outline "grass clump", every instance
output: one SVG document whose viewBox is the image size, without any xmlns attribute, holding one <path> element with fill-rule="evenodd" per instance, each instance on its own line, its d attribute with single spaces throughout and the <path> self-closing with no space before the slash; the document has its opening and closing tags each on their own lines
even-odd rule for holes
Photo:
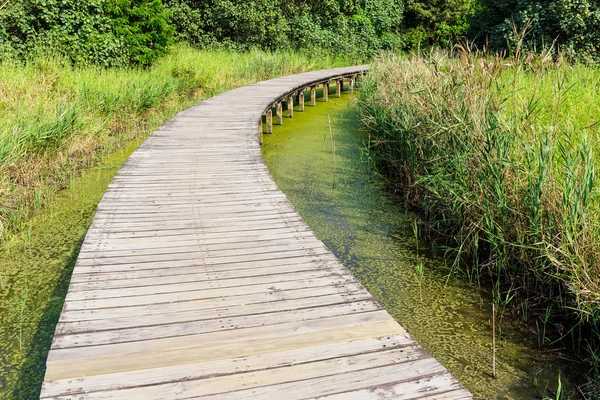
<svg viewBox="0 0 600 400">
<path fill-rule="evenodd" d="M 0 122 L 0 241 L 25 228 L 25 222 L 59 190 L 65 188 L 78 172 L 95 164 L 105 155 L 129 140 L 147 135 L 179 111 L 203 99 L 232 88 L 282 75 L 347 64 L 345 60 L 326 55 L 311 57 L 293 51 L 272 53 L 260 51 L 237 53 L 229 51 L 196 50 L 183 45 L 177 45 L 170 54 L 160 59 L 150 68 L 103 69 L 94 67 L 77 67 L 65 59 L 38 59 L 24 63 L 8 59 L 0 63 L 0 111 L 3 116 Z"/>
<path fill-rule="evenodd" d="M 521 304 L 524 315 L 543 318 L 545 328 L 552 325 L 555 337 L 561 337 L 590 361 L 595 383 L 599 381 L 600 311 L 600 192 L 596 175 L 600 142 L 598 123 L 600 119 L 600 69 L 582 65 L 568 65 L 547 55 L 531 55 L 502 58 L 475 52 L 459 46 L 454 54 L 435 52 L 407 57 L 387 56 L 377 61 L 363 85 L 359 105 L 365 127 L 370 133 L 370 161 L 393 189 L 407 204 L 420 210 L 428 235 L 445 243 L 454 262 L 453 269 L 477 280 L 482 276 L 490 278 L 493 285 L 494 302 L 505 306 Z M 542 346 L 553 341 L 545 331 Z"/>
</svg>

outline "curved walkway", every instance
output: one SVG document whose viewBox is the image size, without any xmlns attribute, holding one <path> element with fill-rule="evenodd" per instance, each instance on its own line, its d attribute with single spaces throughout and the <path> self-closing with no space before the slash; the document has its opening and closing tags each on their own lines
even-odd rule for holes
<svg viewBox="0 0 600 400">
<path fill-rule="evenodd" d="M 261 114 L 300 89 L 359 73 L 367 67 L 351 67 L 305 73 L 257 83 L 213 97 L 177 115 L 146 140 L 121 168 L 103 197 L 79 255 L 48 360 L 41 398 L 82 399 L 286 399 L 459 399 L 472 397 L 438 362 L 426 353 L 380 306 L 312 232 L 273 182 L 260 151 Z"/>
</svg>

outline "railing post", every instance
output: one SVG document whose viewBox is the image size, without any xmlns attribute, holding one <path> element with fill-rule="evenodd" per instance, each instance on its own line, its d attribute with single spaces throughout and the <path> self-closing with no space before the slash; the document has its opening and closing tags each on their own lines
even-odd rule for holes
<svg viewBox="0 0 600 400">
<path fill-rule="evenodd" d="M 310 96 L 311 106 L 316 106 L 316 86 L 311 86 L 310 89 Z"/>
<path fill-rule="evenodd" d="M 282 125 L 283 123 L 282 109 L 282 105 L 281 101 L 278 101 L 276 104 L 276 124 L 278 125 Z"/>
<path fill-rule="evenodd" d="M 288 118 L 292 118 L 293 116 L 293 109 L 294 105 L 293 94 L 290 94 L 287 101 L 287 116 Z"/>
<path fill-rule="evenodd" d="M 300 112 L 304 112 L 305 100 L 305 89 L 303 88 L 299 90 L 298 94 L 299 106 L 299 110 Z"/>
<path fill-rule="evenodd" d="M 324 102 L 328 102 L 329 90 L 329 82 L 325 82 L 324 84 L 323 82 L 323 100 Z"/>
<path fill-rule="evenodd" d="M 343 85 L 343 79 L 337 79 L 336 82 L 336 98 L 340 98 L 341 96 L 342 89 Z"/>
<path fill-rule="evenodd" d="M 269 108 L 266 112 L 266 128 L 265 133 L 270 134 L 272 133 L 272 109 L 270 106 Z"/>
</svg>

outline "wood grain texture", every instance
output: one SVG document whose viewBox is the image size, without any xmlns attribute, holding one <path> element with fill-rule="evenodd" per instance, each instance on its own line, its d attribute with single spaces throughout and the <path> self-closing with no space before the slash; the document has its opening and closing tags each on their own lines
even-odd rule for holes
<svg viewBox="0 0 600 400">
<path fill-rule="evenodd" d="M 282 101 L 292 117 L 294 109 L 293 97 L 310 88 L 312 105 L 317 105 L 315 86 L 341 82 L 367 70 L 365 66 L 311 72 L 265 81 L 218 95 L 186 110 L 163 125 L 132 154 L 107 189 L 82 246 L 47 361 L 47 369 L 41 395 L 42 399 L 329 399 L 466 399 L 472 396 L 384 310 L 312 232 L 273 181 L 260 152 L 261 116 L 266 115 L 265 131 L 270 132 L 272 123 L 282 124 Z M 296 110 L 305 108 L 302 96 Z"/>
</svg>

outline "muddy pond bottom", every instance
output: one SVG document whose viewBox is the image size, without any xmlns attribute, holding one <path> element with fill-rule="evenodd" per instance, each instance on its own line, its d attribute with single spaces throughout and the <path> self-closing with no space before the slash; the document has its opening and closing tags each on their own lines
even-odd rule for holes
<svg viewBox="0 0 600 400">
<path fill-rule="evenodd" d="M 368 136 L 360 131 L 348 95 L 325 102 L 319 101 L 316 107 L 306 107 L 306 112 L 294 112 L 294 118 L 284 118 L 283 126 L 275 126 L 272 135 L 264 135 L 263 154 L 273 178 L 314 232 L 353 273 L 375 298 L 419 343 L 445 366 L 477 399 L 531 399 L 551 395 L 556 389 L 561 363 L 539 349 L 531 336 L 525 334 L 524 322 L 504 315 L 497 324 L 496 357 L 497 379 L 492 378 L 492 338 L 490 293 L 453 276 L 448 276 L 449 270 L 441 256 L 434 255 L 429 245 L 414 240 L 412 218 L 387 197 L 362 160 Z"/>
</svg>

